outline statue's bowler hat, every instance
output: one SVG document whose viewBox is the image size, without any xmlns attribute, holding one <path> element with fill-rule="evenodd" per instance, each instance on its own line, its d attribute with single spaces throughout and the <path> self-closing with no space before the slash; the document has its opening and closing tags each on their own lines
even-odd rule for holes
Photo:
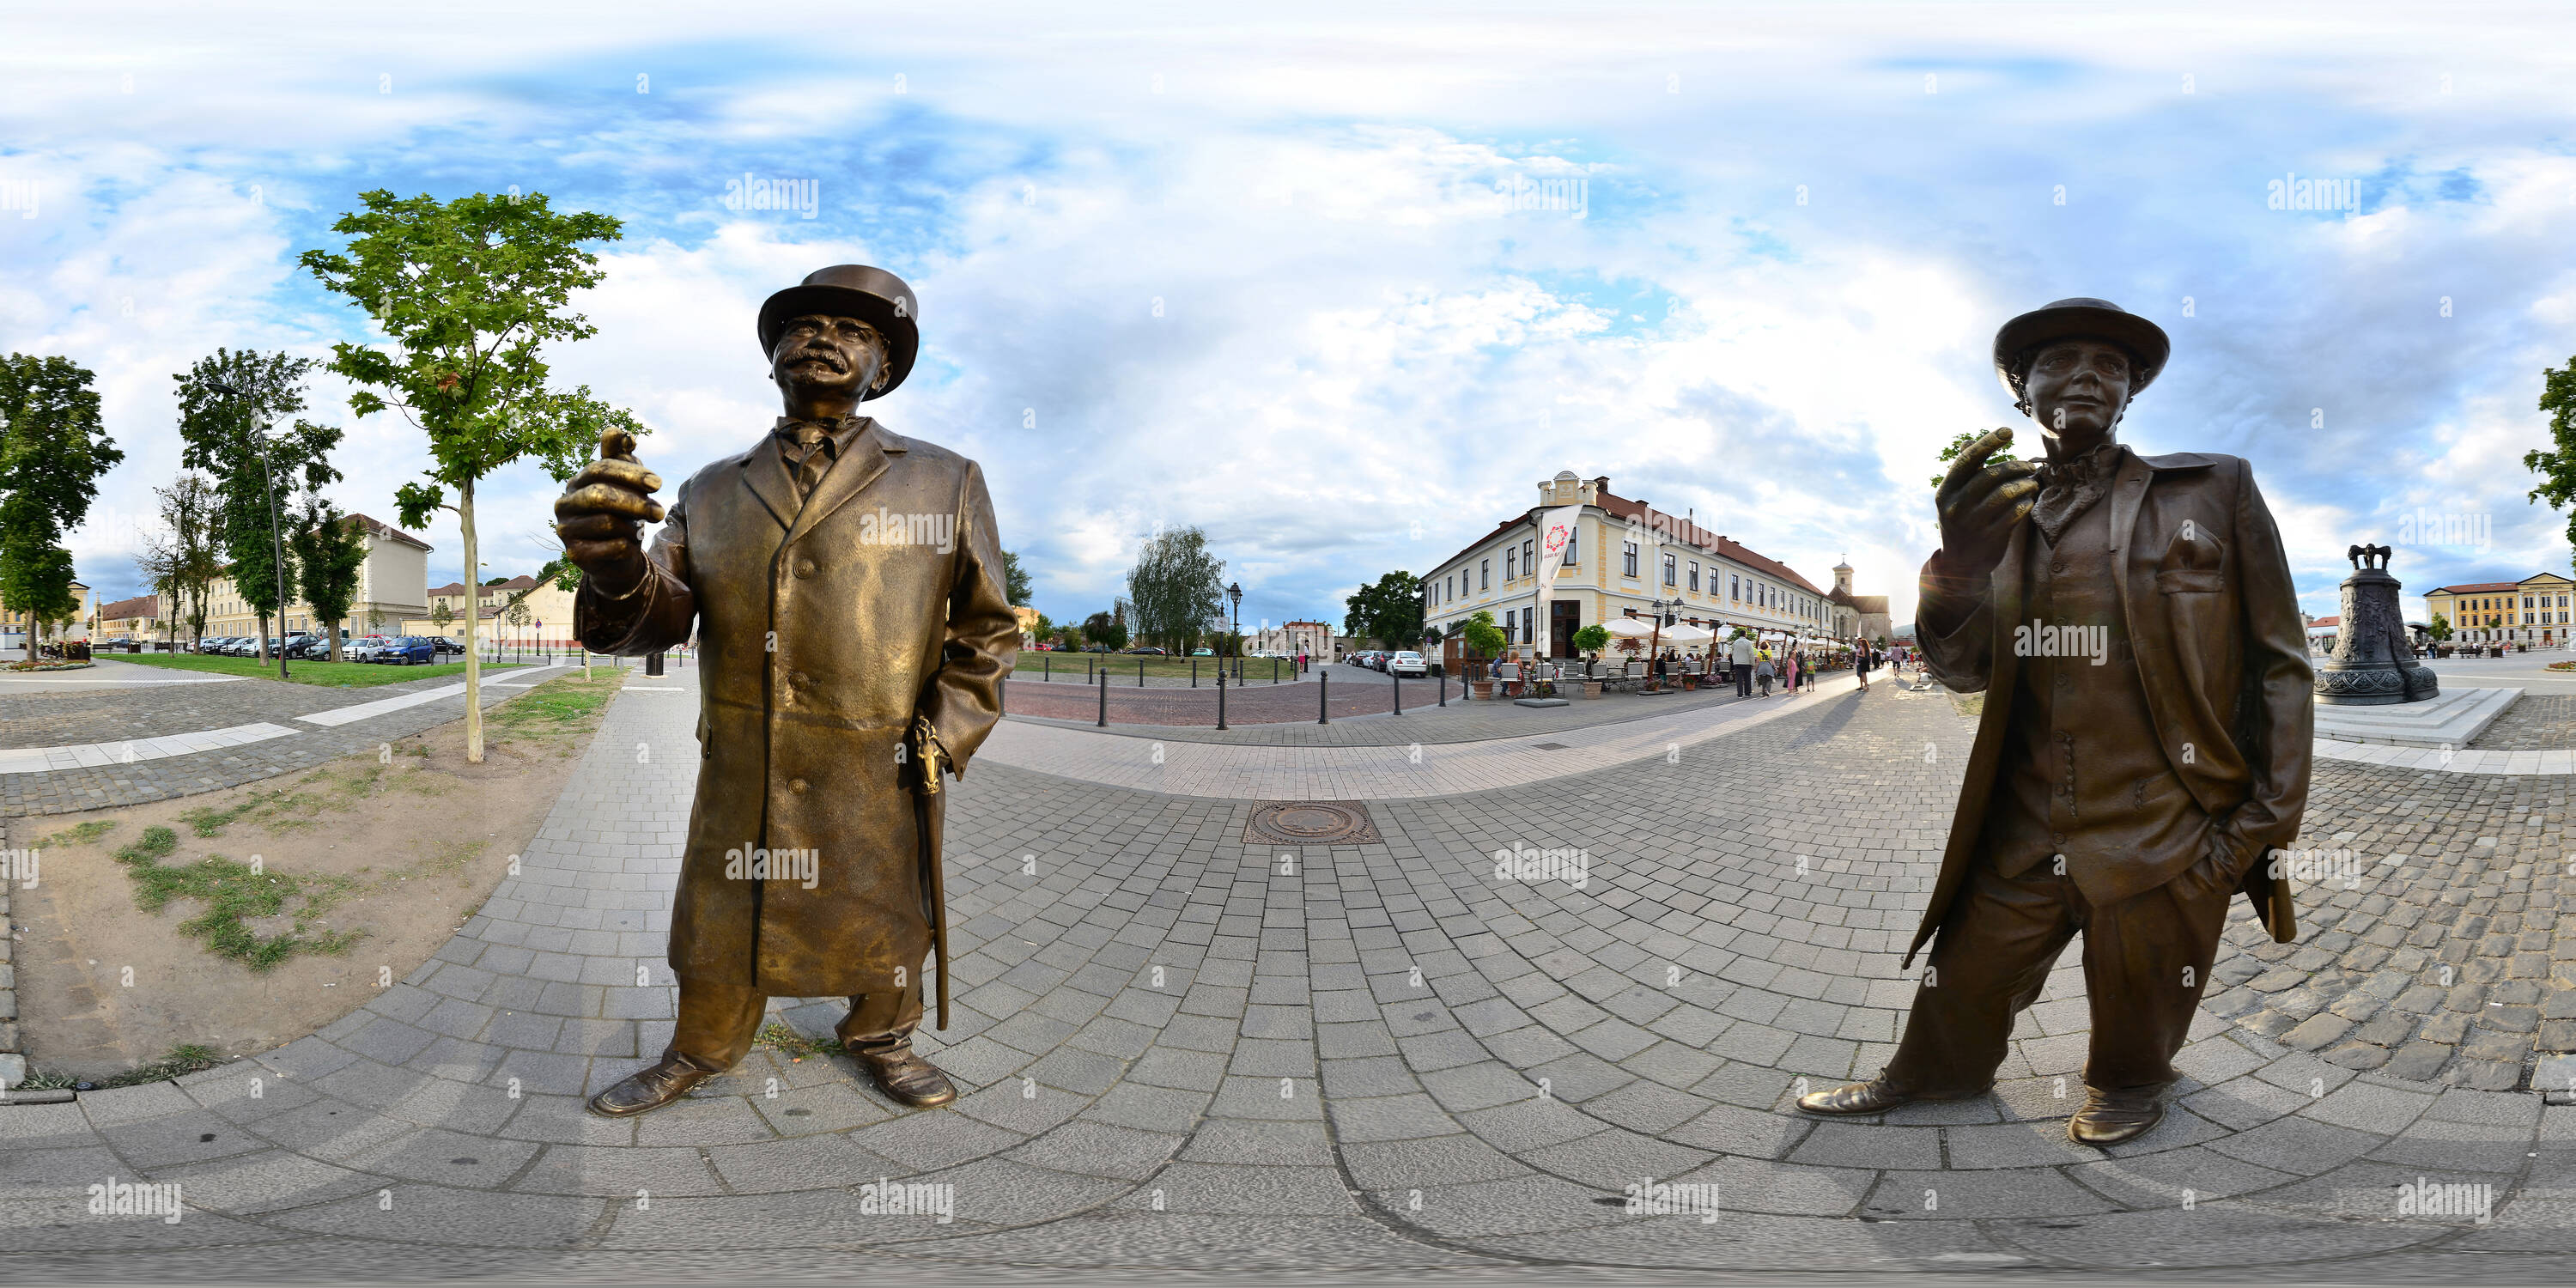
<svg viewBox="0 0 2576 1288">
<path fill-rule="evenodd" d="M 2013 318 L 1999 330 L 1994 341 L 1993 358 L 1998 375 L 2009 390 L 2014 386 L 2010 366 L 2016 356 L 2032 345 L 2066 339 L 2094 339 L 2117 344 L 2129 350 L 2141 368 L 2130 392 L 2134 398 L 2164 367 L 2171 351 L 2167 333 L 2150 321 L 2101 298 L 2078 297 L 2060 300 Z"/>
<path fill-rule="evenodd" d="M 881 388 L 862 396 L 863 400 L 887 394 L 902 383 L 914 363 L 919 344 L 917 296 L 903 280 L 888 271 L 865 265 L 838 265 L 818 270 L 800 284 L 777 292 L 763 304 L 757 321 L 763 354 L 774 354 L 779 337 L 789 319 L 815 313 L 859 318 L 877 329 L 887 339 L 887 380 Z"/>
</svg>

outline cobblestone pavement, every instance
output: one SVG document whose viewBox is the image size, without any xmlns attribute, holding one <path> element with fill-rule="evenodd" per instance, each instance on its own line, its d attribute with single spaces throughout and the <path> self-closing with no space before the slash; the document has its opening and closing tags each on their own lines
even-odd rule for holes
<svg viewBox="0 0 2576 1288">
<path fill-rule="evenodd" d="M 1845 676 L 1822 681 L 1814 692 L 1800 696 L 1638 709 L 1632 718 L 1518 729 L 1518 735 L 1477 741 L 1379 738 L 1339 745 L 1256 744 L 1214 745 L 1191 739 L 1100 735 L 1096 730 L 1025 719 L 1007 720 L 982 749 L 982 761 L 1034 769 L 1114 788 L 1246 800 L 1387 799 L 1518 788 L 1653 755 L 1679 756 L 1681 750 L 1734 730 L 1831 704 L 1857 682 Z M 1483 711 L 1570 711 L 1484 704 L 1462 717 L 1508 727 L 1509 716 L 1496 721 Z M 1399 733 L 1414 721 L 1411 715 L 1382 722 Z"/>
<path fill-rule="evenodd" d="M 950 806 L 959 1023 L 923 1043 L 967 1093 L 947 1110 L 898 1110 L 843 1061 L 766 1052 L 655 1115 L 613 1122 L 585 1115 L 580 1099 L 638 1067 L 666 1038 L 674 995 L 661 952 L 696 757 L 634 757 L 632 744 L 687 746 L 695 704 L 687 693 L 626 692 L 515 876 L 433 960 L 325 1031 L 244 1063 L 59 1104 L 0 1107 L 0 1277 L 485 1273 L 616 1276 L 817 1272 L 864 1250 L 920 1272 L 1033 1274 L 1029 1268 L 1403 1271 L 1561 1279 L 1572 1269 L 1713 1273 L 2201 1268 L 2235 1277 L 2262 1266 L 2303 1279 L 2561 1278 L 2576 1267 L 2576 1107 L 2353 1068 L 2222 1019 L 2219 1005 L 2261 990 L 2223 985 L 2192 1034 L 2175 1112 L 2145 1139 L 2098 1154 L 2062 1138 L 2087 1029 L 2079 970 L 2061 967 L 2017 1034 L 1995 1094 L 1864 1121 L 1815 1122 L 1786 1110 L 1798 1083 L 1875 1069 L 1911 995 L 1894 959 L 1920 908 L 1970 729 L 1939 695 L 1849 694 L 1694 749 L 1510 791 L 1376 803 L 1380 845 L 1282 850 L 1244 845 L 1245 803 L 1130 792 L 979 761 Z M 184 1221 L 91 1217 L 86 1187 L 110 1180 L 181 1183 Z M 1520 843 L 1585 848 L 1583 881 L 1496 881 L 1490 851 Z M 1645 1180 L 1712 1187 L 1724 1219 L 1628 1214 L 1624 1188 Z M 2398 1185 L 2491 1185 L 2490 1218 L 2400 1215 Z M 2355 831 L 2371 767 L 2335 767 L 2319 817 Z M 947 1216 L 887 1214 L 876 1186 L 891 1179 Z M 836 1008 L 790 1003 L 793 1022 L 819 1032 Z"/>
<path fill-rule="evenodd" d="M 2576 747 L 2576 695 L 2527 694 L 2513 704 L 2470 744 L 2475 748 L 2497 750 L 2556 750 Z"/>
<path fill-rule="evenodd" d="M 39 746 L 158 736 L 269 721 L 297 729 L 297 735 L 199 753 L 103 766 L 34 773 L 0 774 L 0 817 L 63 813 L 134 804 L 228 787 L 305 768 L 461 717 L 463 694 L 329 728 L 293 723 L 296 717 L 456 684 L 453 676 L 361 689 L 337 689 L 261 680 L 202 686 L 177 686 L 0 698 L 0 729 L 11 747 Z M 485 708 L 525 690 L 513 686 L 562 674 L 562 669 L 530 666 L 485 673 Z"/>
</svg>

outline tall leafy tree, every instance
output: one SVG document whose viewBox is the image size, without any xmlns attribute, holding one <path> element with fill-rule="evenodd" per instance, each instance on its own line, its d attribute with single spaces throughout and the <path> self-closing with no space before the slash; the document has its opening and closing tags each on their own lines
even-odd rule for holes
<svg viewBox="0 0 2576 1288">
<path fill-rule="evenodd" d="M 1208 552 L 1204 531 L 1193 526 L 1164 530 L 1146 539 L 1127 576 L 1134 634 L 1145 641 L 1183 652 L 1223 616 L 1223 563 Z"/>
<path fill-rule="evenodd" d="M 327 635 L 329 661 L 341 660 L 340 626 L 346 619 L 354 601 L 368 547 L 363 524 L 355 516 L 345 515 L 318 493 L 308 493 L 297 511 L 290 547 L 305 597 L 315 621 Z"/>
<path fill-rule="evenodd" d="M 2543 392 L 2538 400 L 2538 409 L 2550 414 L 2550 426 L 2554 450 L 2535 450 L 2525 454 L 2524 465 L 2541 476 L 2541 484 L 2528 494 L 2527 500 L 2546 501 L 2554 507 L 2566 508 L 2576 501 L 2576 357 L 2563 368 L 2544 368 Z M 2571 540 L 2576 540 L 2576 510 L 2571 510 L 2567 527 Z"/>
<path fill-rule="evenodd" d="M 343 477 L 328 459 L 345 431 L 292 417 L 306 407 L 305 378 L 318 362 L 285 354 L 221 349 L 176 376 L 183 467 L 209 473 L 220 501 L 221 545 L 237 592 L 261 622 L 258 656 L 265 661 L 270 624 L 297 595 L 296 570 L 290 558 L 281 577 L 277 554 L 290 528 L 288 509 L 296 493 L 320 488 Z"/>
<path fill-rule="evenodd" d="M 1424 618 L 1421 582 L 1413 574 L 1397 569 L 1346 597 L 1346 625 L 1357 634 L 1376 638 L 1384 648 L 1407 649 L 1421 638 Z"/>
<path fill-rule="evenodd" d="M 467 583 L 479 567 L 475 488 L 494 471 L 531 456 L 561 481 L 585 463 L 604 428 L 647 431 L 629 412 L 594 400 L 586 386 L 569 393 L 551 390 L 542 345 L 592 336 L 596 329 L 568 306 L 572 292 L 593 286 L 604 276 L 583 244 L 619 239 L 620 221 L 595 212 L 556 214 L 543 195 L 471 195 L 446 202 L 376 190 L 360 194 L 363 209 L 344 215 L 332 228 L 349 240 L 345 251 L 307 250 L 299 261 L 325 285 L 366 310 L 390 341 L 389 347 L 339 343 L 329 368 L 361 387 L 350 404 L 361 417 L 395 409 L 426 437 L 432 463 L 423 482 L 405 483 L 395 497 L 404 524 L 419 527 L 439 508 L 458 514 Z M 468 610 L 466 620 L 467 759 L 480 764 L 483 752 L 476 614 Z"/>
<path fill-rule="evenodd" d="M 1033 581 L 1016 552 L 1005 550 L 1003 554 L 1005 569 L 1006 594 L 1010 604 L 1017 606 L 1028 605 L 1033 597 Z"/>
<path fill-rule="evenodd" d="M 70 621 L 80 612 L 73 562 L 63 543 L 65 532 L 83 522 L 96 495 L 98 479 L 124 459 L 103 428 L 93 373 L 62 357 L 36 357 L 14 353 L 0 359 L 0 603 L 31 616 L 30 651 L 45 627 Z"/>
<path fill-rule="evenodd" d="M 212 584 L 223 572 L 220 498 L 210 477 L 193 471 L 182 471 L 169 486 L 154 489 L 163 530 L 146 538 L 144 552 L 137 564 L 161 598 L 161 611 L 174 647 L 183 621 L 193 644 L 201 640 Z"/>
</svg>

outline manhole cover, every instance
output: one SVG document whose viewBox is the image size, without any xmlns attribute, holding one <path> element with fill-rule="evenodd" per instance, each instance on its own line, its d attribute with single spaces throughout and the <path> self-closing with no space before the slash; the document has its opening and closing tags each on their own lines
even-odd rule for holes
<svg viewBox="0 0 2576 1288">
<path fill-rule="evenodd" d="M 1356 801 L 1273 802 L 1255 807 L 1246 825 L 1244 840 L 1276 844 L 1376 844 L 1382 840 L 1364 804 Z"/>
</svg>

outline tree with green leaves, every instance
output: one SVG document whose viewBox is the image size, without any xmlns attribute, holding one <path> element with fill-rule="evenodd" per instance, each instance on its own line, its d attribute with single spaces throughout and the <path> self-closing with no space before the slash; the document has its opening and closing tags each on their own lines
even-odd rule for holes
<svg viewBox="0 0 2576 1288">
<path fill-rule="evenodd" d="M 2540 485 L 2528 493 L 2527 500 L 2546 501 L 2555 508 L 2568 508 L 2576 499 L 2576 358 L 2572 358 L 2564 368 L 2544 368 L 2543 392 L 2538 400 L 2538 409 L 2548 413 L 2554 451 L 2533 450 L 2524 456 L 2524 465 L 2541 476 Z M 2567 528 L 2572 540 L 2576 540 L 2576 510 L 2571 510 Z"/>
<path fill-rule="evenodd" d="M 345 431 L 297 418 L 282 432 L 273 428 L 306 407 L 304 380 L 318 362 L 281 353 L 221 350 L 172 378 L 177 385 L 183 468 L 207 472 L 219 497 L 222 553 L 237 591 L 261 622 L 256 656 L 265 662 L 271 619 L 296 598 L 295 569 L 290 559 L 281 580 L 277 557 L 285 536 L 288 500 L 298 492 L 316 490 L 342 478 L 327 458 Z"/>
<path fill-rule="evenodd" d="M 175 648 L 179 625 L 186 622 L 192 646 L 201 641 L 212 585 L 222 574 L 224 563 L 221 524 L 221 499 L 210 476 L 193 471 L 182 471 L 168 487 L 154 488 L 162 530 L 147 537 L 138 566 L 158 594 L 171 645 Z"/>
<path fill-rule="evenodd" d="M 1509 638 L 1498 625 L 1491 611 L 1479 610 L 1468 618 L 1460 628 L 1468 647 L 1486 659 L 1499 657 L 1508 646 Z"/>
<path fill-rule="evenodd" d="M 554 213 L 544 196 L 474 194 L 446 202 L 376 190 L 360 194 L 364 209 L 344 215 L 332 229 L 349 239 L 345 252 L 307 250 L 299 260 L 326 287 L 365 309 L 391 341 L 389 347 L 336 343 L 330 369 L 361 387 L 350 403 L 360 417 L 395 409 L 426 437 L 432 462 L 424 482 L 405 483 L 395 496 L 402 523 L 417 529 L 441 508 L 458 515 L 467 583 L 480 564 L 474 492 L 485 477 L 524 458 L 535 458 L 557 481 L 568 480 L 587 462 L 604 429 L 649 432 L 630 412 L 593 399 L 586 385 L 567 393 L 551 389 L 542 346 L 590 337 L 597 329 L 569 306 L 572 292 L 596 285 L 604 275 L 584 244 L 620 239 L 620 221 L 603 213 Z M 465 613 L 468 762 L 483 761 L 479 666 L 475 644 L 478 614 Z"/>
<path fill-rule="evenodd" d="M 1112 612 L 1103 611 L 1092 614 L 1084 622 L 1081 633 L 1086 643 L 1103 645 L 1114 651 L 1125 648 L 1130 637 L 1127 629 Z"/>
<path fill-rule="evenodd" d="M 72 558 L 63 543 L 66 532 L 86 519 L 101 477 L 125 458 L 103 427 L 93 373 L 62 357 L 37 357 L 12 353 L 0 359 L 0 605 L 30 615 L 29 655 L 47 627 L 73 620 L 81 610 Z"/>
<path fill-rule="evenodd" d="M 1581 628 L 1574 633 L 1571 642 L 1577 650 L 1594 655 L 1609 645 L 1611 638 L 1604 625 L 1596 623 Z"/>
<path fill-rule="evenodd" d="M 2432 616 L 2427 632 L 2434 641 L 2448 641 L 2453 633 L 2453 627 L 2444 615 L 2437 613 Z"/>
<path fill-rule="evenodd" d="M 1129 618 L 1138 639 L 1184 653 L 1223 615 L 1223 562 L 1210 555 L 1203 530 L 1193 526 L 1160 530 L 1142 544 L 1137 561 L 1127 574 Z"/>
<path fill-rule="evenodd" d="M 1005 573 L 1006 593 L 1009 603 L 1015 606 L 1028 605 L 1033 597 L 1033 579 L 1025 569 L 1019 555 L 1015 552 L 1005 550 L 1003 554 Z"/>
<path fill-rule="evenodd" d="M 1353 634 L 1374 638 L 1386 649 L 1411 648 L 1421 637 L 1424 613 L 1422 583 L 1413 574 L 1398 569 L 1385 575 L 1346 598 L 1346 625 Z"/>
<path fill-rule="evenodd" d="M 344 514 L 317 493 L 306 496 L 294 522 L 290 544 L 304 596 L 316 622 L 326 633 L 329 661 L 341 661 L 340 625 L 347 619 L 356 595 L 367 552 L 367 540 L 361 519 Z"/>
</svg>

